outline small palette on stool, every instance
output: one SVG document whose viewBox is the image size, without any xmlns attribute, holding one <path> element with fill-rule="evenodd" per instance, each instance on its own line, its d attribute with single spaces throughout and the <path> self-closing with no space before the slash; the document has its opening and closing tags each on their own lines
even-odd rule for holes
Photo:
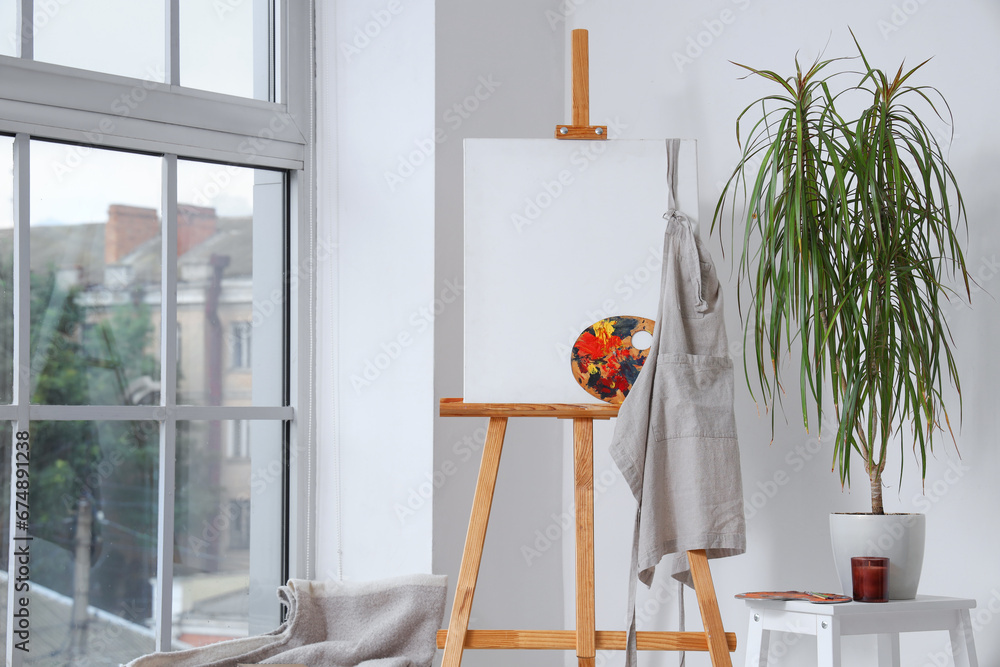
<svg viewBox="0 0 1000 667">
<path fill-rule="evenodd" d="M 767 600 L 790 601 L 806 601 L 819 604 L 832 604 L 848 602 L 852 601 L 852 597 L 837 594 L 813 592 L 793 591 L 764 591 L 762 592 L 748 592 L 734 595 L 739 599 Z"/>
</svg>

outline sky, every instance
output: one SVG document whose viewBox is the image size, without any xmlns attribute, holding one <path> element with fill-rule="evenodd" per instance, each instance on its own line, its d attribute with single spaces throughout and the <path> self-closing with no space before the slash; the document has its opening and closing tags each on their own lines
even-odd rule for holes
<svg viewBox="0 0 1000 667">
<path fill-rule="evenodd" d="M 32 225 L 72 224 L 105 221 L 110 204 L 123 204 L 160 210 L 161 204 L 161 158 L 157 157 L 33 140 L 31 150 L 31 185 L 30 216 Z M 178 161 L 178 202 L 215 208 L 219 217 L 242 216 L 252 214 L 254 169 L 184 160 Z M 0 136 L 0 190 L 0 227 L 11 227 L 13 222 L 12 138 Z"/>
<path fill-rule="evenodd" d="M 47 0 L 35 3 L 35 56 L 37 60 L 143 79 L 164 80 L 165 0 Z M 252 96 L 253 88 L 252 54 L 253 0 L 180 0 L 181 85 L 238 95 Z M 16 0 L 0 0 L 0 55 L 15 55 L 17 42 Z"/>
<path fill-rule="evenodd" d="M 37 60 L 143 79 L 164 80 L 165 0 L 51 0 L 35 4 L 35 56 Z M 34 142 L 32 149 L 31 224 L 71 224 L 106 220 L 109 204 L 126 204 L 160 209 L 160 158 L 74 146 Z M 181 85 L 248 97 L 253 93 L 252 48 L 253 0 L 180 0 L 181 30 Z M 179 166 L 179 201 L 217 208 L 220 216 L 251 214 L 253 170 L 187 161 Z M 12 138 L 0 136 L 0 227 L 12 226 Z M 16 54 L 16 0 L 0 0 L 0 55 Z"/>
</svg>

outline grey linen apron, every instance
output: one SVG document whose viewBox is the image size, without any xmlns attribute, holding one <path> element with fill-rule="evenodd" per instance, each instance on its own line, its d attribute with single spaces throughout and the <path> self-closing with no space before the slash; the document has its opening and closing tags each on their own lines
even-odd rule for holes
<svg viewBox="0 0 1000 667">
<path fill-rule="evenodd" d="M 626 666 L 636 665 L 635 630 L 636 578 L 650 587 L 657 564 L 661 562 L 673 578 L 691 587 L 692 583 L 686 551 L 704 549 L 710 559 L 742 554 L 745 550 L 745 523 L 739 453 L 733 403 L 734 376 L 723 318 L 723 302 L 719 281 L 709 253 L 704 249 L 691 220 L 676 207 L 678 140 L 667 140 L 669 207 L 664 240 L 660 302 L 648 358 L 619 412 L 609 452 L 638 502 L 631 568 L 627 622 L 629 629 Z"/>
</svg>

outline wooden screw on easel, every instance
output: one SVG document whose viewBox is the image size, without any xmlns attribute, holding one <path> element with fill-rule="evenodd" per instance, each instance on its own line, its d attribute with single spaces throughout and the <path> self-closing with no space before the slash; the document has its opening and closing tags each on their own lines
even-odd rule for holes
<svg viewBox="0 0 1000 667">
<path fill-rule="evenodd" d="M 588 31 L 584 29 L 573 29 L 572 34 L 572 92 L 573 100 L 571 125 L 556 125 L 555 138 L 562 139 L 607 140 L 607 126 L 591 126 L 589 118 L 589 58 Z"/>
</svg>

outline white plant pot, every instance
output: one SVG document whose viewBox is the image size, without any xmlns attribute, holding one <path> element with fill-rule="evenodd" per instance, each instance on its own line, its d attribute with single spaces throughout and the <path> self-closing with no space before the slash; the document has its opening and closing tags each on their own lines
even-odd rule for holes
<svg viewBox="0 0 1000 667">
<path fill-rule="evenodd" d="M 852 596 L 853 588 L 851 570 L 851 558 L 858 556 L 889 557 L 889 600 L 915 599 L 922 567 L 925 539 L 925 516 L 921 514 L 894 514 L 882 515 L 860 514 L 830 514 L 831 539 L 836 567 L 845 595 Z"/>
</svg>

